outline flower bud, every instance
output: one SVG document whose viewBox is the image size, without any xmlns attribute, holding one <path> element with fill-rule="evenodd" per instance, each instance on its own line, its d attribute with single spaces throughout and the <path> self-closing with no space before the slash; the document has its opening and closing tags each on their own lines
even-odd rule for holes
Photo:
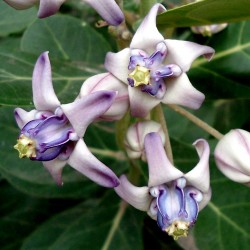
<svg viewBox="0 0 250 250">
<path fill-rule="evenodd" d="M 105 120 L 111 121 L 116 120 L 120 120 L 124 115 L 128 109 L 129 104 L 127 87 L 116 78 L 109 73 L 102 73 L 89 78 L 84 82 L 81 88 L 80 95 L 79 97 L 82 97 L 94 92 L 102 90 L 112 90 L 117 92 L 117 94 L 112 105 L 100 118 L 100 119 Z"/>
<path fill-rule="evenodd" d="M 217 166 L 223 174 L 233 181 L 245 184 L 250 186 L 250 133 L 244 130 L 240 129 L 234 129 L 228 133 L 220 140 L 215 149 L 214 156 L 215 154 L 215 159 Z"/>
<path fill-rule="evenodd" d="M 27 9 L 31 7 L 37 2 L 39 1 L 37 0 L 3 0 L 12 7 L 18 10 L 20 10 Z"/>
<path fill-rule="evenodd" d="M 228 25 L 227 23 L 223 23 L 224 24 L 203 25 L 205 26 L 195 26 L 191 27 L 192 32 L 196 34 L 200 34 L 204 36 L 205 38 L 205 36 L 210 37 L 214 34 L 215 34 L 225 29 Z"/>
<path fill-rule="evenodd" d="M 129 157 L 130 158 L 134 159 L 142 157 L 143 160 L 145 160 L 144 143 L 144 139 L 147 134 L 153 132 L 158 132 L 162 140 L 163 145 L 165 142 L 165 136 L 162 129 L 161 125 L 156 122 L 152 121 L 147 121 L 143 122 L 138 122 L 129 127 L 129 128 L 126 135 L 125 142 L 126 150 Z"/>
</svg>

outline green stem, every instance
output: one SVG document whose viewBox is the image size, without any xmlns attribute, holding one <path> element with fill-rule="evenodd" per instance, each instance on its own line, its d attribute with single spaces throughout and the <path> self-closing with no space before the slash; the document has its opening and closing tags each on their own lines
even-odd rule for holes
<svg viewBox="0 0 250 250">
<path fill-rule="evenodd" d="M 160 123 L 162 127 L 163 131 L 165 135 L 165 147 L 166 153 L 170 162 L 173 164 L 173 156 L 172 151 L 169 134 L 168 131 L 167 125 L 162 108 L 161 104 L 159 104 L 153 111 L 152 115 L 153 120 L 154 120 Z"/>
<path fill-rule="evenodd" d="M 153 5 L 157 3 L 157 0 L 141 0 L 140 7 L 140 14 L 143 19 L 146 15 L 147 15 L 149 11 L 152 7 Z"/>
<path fill-rule="evenodd" d="M 222 134 L 218 131 L 191 113 L 184 109 L 176 105 L 170 104 L 169 103 L 168 107 L 185 117 L 189 120 L 195 124 L 199 127 L 201 128 L 219 140 L 223 137 L 223 134 Z"/>
</svg>

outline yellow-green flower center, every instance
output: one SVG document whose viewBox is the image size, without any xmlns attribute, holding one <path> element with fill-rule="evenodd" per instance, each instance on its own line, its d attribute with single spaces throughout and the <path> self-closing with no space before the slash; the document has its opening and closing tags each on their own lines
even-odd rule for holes
<svg viewBox="0 0 250 250">
<path fill-rule="evenodd" d="M 150 81 L 150 70 L 148 68 L 141 66 L 137 65 L 133 72 L 129 74 L 129 77 L 134 80 L 134 87 L 137 87 L 141 85 L 148 85 Z"/>
<path fill-rule="evenodd" d="M 35 142 L 26 136 L 22 134 L 17 141 L 17 143 L 14 147 L 14 149 L 18 150 L 19 154 L 19 158 L 21 158 L 28 157 L 28 158 L 32 157 L 36 157 L 36 153 Z"/>
<path fill-rule="evenodd" d="M 190 223 L 189 222 L 181 221 L 174 221 L 169 227 L 164 230 L 168 233 L 168 235 L 173 237 L 175 239 L 173 240 L 178 240 L 179 237 L 187 237 L 189 227 Z"/>
</svg>

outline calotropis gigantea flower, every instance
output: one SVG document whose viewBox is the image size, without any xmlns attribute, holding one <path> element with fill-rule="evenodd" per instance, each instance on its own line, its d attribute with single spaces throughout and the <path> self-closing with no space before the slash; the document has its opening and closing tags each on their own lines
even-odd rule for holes
<svg viewBox="0 0 250 250">
<path fill-rule="evenodd" d="M 139 27 L 133 38 L 129 48 L 124 49 L 117 53 L 113 53 L 109 52 L 106 57 L 105 64 L 106 69 L 121 81 L 127 85 L 129 94 L 131 111 L 134 116 L 144 117 L 156 105 L 161 102 L 171 104 L 178 104 L 195 109 L 199 108 L 204 99 L 204 95 L 192 86 L 186 74 L 192 63 L 198 56 L 203 55 L 208 59 L 212 57 L 214 50 L 208 46 L 204 46 L 191 42 L 166 39 L 160 34 L 156 26 L 156 15 L 166 10 L 161 4 L 155 4 L 152 8 Z"/>
<path fill-rule="evenodd" d="M 117 93 L 111 107 L 103 114 L 98 118 L 100 119 L 110 121 L 116 120 L 120 120 L 124 115 L 128 109 L 129 106 L 128 93 L 126 86 L 119 81 L 116 77 L 109 73 L 102 73 L 91 77 L 86 80 L 83 84 L 80 91 L 80 97 L 83 97 L 90 94 L 91 93 L 102 90 L 113 90 L 115 89 Z"/>
<path fill-rule="evenodd" d="M 211 37 L 212 35 L 217 33 L 225 29 L 228 25 L 227 23 L 222 23 L 224 24 L 216 24 L 200 26 L 195 26 L 191 27 L 192 32 L 196 34 L 200 34 L 204 36 L 208 36 Z"/>
<path fill-rule="evenodd" d="M 182 236 L 187 236 L 188 229 L 193 226 L 197 218 L 199 210 L 205 207 L 211 197 L 211 193 L 209 175 L 209 145 L 205 140 L 201 139 L 197 140 L 194 144 L 198 153 L 200 160 L 196 166 L 192 170 L 185 174 L 173 166 L 168 159 L 165 153 L 161 138 L 157 133 L 149 133 L 145 138 L 145 149 L 149 170 L 149 175 L 148 186 L 141 187 L 137 187 L 129 182 L 125 175 L 120 177 L 120 185 L 115 189 L 118 195 L 130 204 L 136 208 L 143 211 L 147 211 L 152 218 L 157 220 L 158 226 L 176 239 Z"/>
<path fill-rule="evenodd" d="M 123 13 L 115 1 L 116 0 L 82 0 L 82 2 L 84 2 L 88 4 L 94 8 L 100 15 L 106 21 L 110 24 L 113 25 L 119 25 L 124 19 L 124 17 Z M 14 8 L 19 10 L 26 9 L 31 7 L 35 4 L 39 2 L 39 6 L 38 17 L 40 18 L 44 18 L 50 16 L 54 14 L 58 11 L 61 6 L 66 0 L 4 0 L 5 2 Z"/>
<path fill-rule="evenodd" d="M 27 112 L 20 108 L 15 108 L 15 118 L 21 131 L 17 143 L 14 148 L 18 150 L 20 159 L 26 157 L 32 160 L 42 161 L 44 166 L 50 173 L 59 186 L 63 183 L 61 176 L 63 167 L 68 163 L 70 166 L 100 185 L 107 187 L 114 187 L 119 184 L 119 180 L 115 174 L 106 166 L 97 159 L 88 149 L 82 138 L 88 125 L 109 109 L 117 93 L 109 91 L 99 91 L 84 97 L 76 99 L 74 102 L 67 104 L 60 104 L 53 88 L 51 76 L 51 67 L 48 55 L 48 52 L 44 52 L 39 57 L 34 68 L 32 80 L 33 96 L 33 101 L 36 109 Z"/>
<path fill-rule="evenodd" d="M 214 153 L 216 164 L 220 171 L 231 180 L 250 186 L 250 132 L 240 129 L 233 129 L 225 135 L 220 140 L 217 145 L 215 149 Z"/>
<path fill-rule="evenodd" d="M 144 121 L 142 122 L 138 122 L 130 126 L 127 131 L 124 144 L 129 158 L 134 159 L 140 158 L 141 156 L 142 160 L 146 159 L 145 155 L 144 144 L 144 140 L 146 135 L 151 132 L 156 132 L 160 135 L 163 145 L 165 142 L 165 135 L 160 124 L 154 121 Z"/>
</svg>

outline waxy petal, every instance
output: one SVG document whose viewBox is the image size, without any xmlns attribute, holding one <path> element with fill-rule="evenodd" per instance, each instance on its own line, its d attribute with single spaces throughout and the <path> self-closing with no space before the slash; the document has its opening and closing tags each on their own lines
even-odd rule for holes
<svg viewBox="0 0 250 250">
<path fill-rule="evenodd" d="M 102 18 L 110 24 L 115 26 L 120 24 L 124 19 L 124 17 L 123 13 L 116 2 L 114 1 L 116 0 L 83 0 L 96 10 Z"/>
<path fill-rule="evenodd" d="M 65 166 L 67 161 L 57 160 L 59 159 L 54 159 L 54 160 L 43 162 L 44 167 L 48 170 L 52 177 L 55 181 L 57 184 L 57 185 L 61 186 L 63 185 L 62 178 L 62 170 L 64 166 Z"/>
<path fill-rule="evenodd" d="M 105 62 L 104 65 L 107 70 L 120 80 L 126 84 L 128 84 L 127 77 L 128 79 L 128 75 L 130 72 L 128 69 L 128 67 L 130 59 L 130 49 L 128 48 L 126 48 L 117 53 L 108 52 L 105 58 Z"/>
<path fill-rule="evenodd" d="M 187 41 L 174 40 L 170 39 L 167 39 L 164 41 L 167 47 L 168 51 L 166 59 L 166 63 L 176 64 L 185 72 L 189 70 L 191 66 L 191 65 L 196 58 L 202 55 L 208 60 L 210 60 L 215 52 L 213 48 L 207 46 L 199 45 L 199 44 Z"/>
<path fill-rule="evenodd" d="M 138 209 L 144 211 L 148 211 L 152 198 L 149 194 L 149 192 L 148 187 L 137 187 L 130 183 L 125 175 L 120 176 L 120 184 L 119 186 L 115 188 L 116 193 L 129 204 Z"/>
<path fill-rule="evenodd" d="M 211 198 L 212 194 L 211 188 L 209 188 L 208 192 L 202 194 L 203 196 L 202 200 L 199 204 L 198 202 L 199 210 L 200 211 L 207 205 Z"/>
<path fill-rule="evenodd" d="M 151 96 L 149 94 L 145 93 L 144 93 L 138 88 L 134 88 L 129 86 L 128 88 L 129 96 L 130 103 L 131 115 L 135 117 L 144 117 L 148 114 L 150 110 L 159 104 L 161 100 Z"/>
<path fill-rule="evenodd" d="M 134 36 L 130 45 L 131 50 L 132 49 L 141 49 L 147 51 L 148 53 L 152 53 L 155 49 L 156 44 L 164 40 L 164 37 L 161 35 L 156 26 L 156 15 L 166 11 L 166 9 L 160 4 L 155 4 L 151 9 L 147 16 L 144 19 L 137 30 Z"/>
<path fill-rule="evenodd" d="M 209 145 L 206 140 L 202 139 L 200 139 L 196 141 L 192 144 L 195 146 L 200 159 L 199 163 L 190 171 L 184 175 L 184 177 L 187 181 L 190 184 L 194 187 L 201 191 L 205 193 L 208 192 L 210 185 L 209 163 L 209 156 L 210 152 Z"/>
<path fill-rule="evenodd" d="M 128 109 L 129 105 L 128 94 L 128 90 L 127 85 L 126 85 L 119 80 L 110 73 L 102 73 L 89 78 L 84 82 L 81 88 L 80 95 L 80 97 L 82 97 L 90 94 L 91 93 L 102 90 L 110 90 L 118 92 L 111 106 L 104 114 L 100 116 L 100 119 L 107 120 L 120 120 L 126 112 Z"/>
<path fill-rule="evenodd" d="M 148 186 L 151 187 L 160 185 L 177 179 L 183 176 L 183 173 L 173 166 L 167 157 L 164 148 L 162 141 L 158 133 L 149 133 L 145 138 L 145 149 L 149 170 L 149 177 Z"/>
<path fill-rule="evenodd" d="M 61 105 L 63 112 L 67 117 L 78 136 L 81 137 L 83 136 L 89 124 L 91 123 L 99 117 L 109 109 L 117 93 L 113 91 L 97 91 L 81 98 L 77 99 L 72 103 L 66 104 Z"/>
<path fill-rule="evenodd" d="M 39 1 L 37 0 L 4 0 L 4 2 L 5 2 L 11 6 L 12 7 L 18 10 L 20 10 L 27 9 L 31 7 L 37 2 Z"/>
<path fill-rule="evenodd" d="M 66 0 L 40 0 L 39 10 L 38 13 L 38 17 L 40 18 L 44 18 L 50 16 L 54 14 L 58 11 L 60 7 Z"/>
<path fill-rule="evenodd" d="M 32 82 L 33 96 L 33 101 L 35 106 L 37 110 L 44 110 L 53 111 L 58 107 L 60 106 L 60 103 L 54 91 L 52 83 L 51 72 L 51 68 L 50 61 L 48 56 L 48 52 L 43 52 L 40 56 L 37 61 L 33 72 Z"/>
<path fill-rule="evenodd" d="M 184 106 L 190 108 L 194 109 L 198 109 L 201 105 L 203 102 L 205 98 L 204 94 L 199 91 L 193 87 L 185 73 L 182 73 L 179 77 L 169 78 L 166 81 L 166 89 L 167 87 L 166 93 L 163 99 L 162 100 L 163 103 L 168 104 L 176 104 Z"/>
<path fill-rule="evenodd" d="M 16 108 L 14 111 L 14 113 L 15 119 L 20 129 L 22 129 L 24 126 L 26 124 L 32 120 L 35 119 L 35 115 L 37 114 L 37 110 L 32 110 L 28 112 L 24 110 L 21 108 Z"/>
<path fill-rule="evenodd" d="M 119 185 L 119 180 L 118 178 L 111 169 L 110 169 L 97 159 L 88 149 L 86 145 L 82 139 L 80 139 L 77 143 L 73 151 L 68 160 L 68 164 L 75 169 L 93 181 L 102 186 L 111 188 L 116 187 Z"/>
</svg>

